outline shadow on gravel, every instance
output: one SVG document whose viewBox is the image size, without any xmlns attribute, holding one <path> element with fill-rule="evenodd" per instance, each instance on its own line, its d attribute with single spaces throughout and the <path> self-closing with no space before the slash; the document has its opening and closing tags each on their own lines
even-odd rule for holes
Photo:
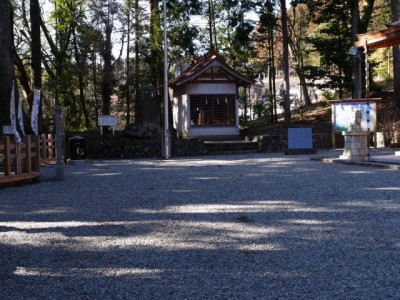
<svg viewBox="0 0 400 300">
<path fill-rule="evenodd" d="M 400 298 L 400 233 L 398 226 L 400 219 L 400 189 L 398 185 L 398 173 L 388 170 L 312 162 L 304 158 L 231 156 L 227 159 L 215 158 L 184 159 L 167 161 L 147 160 L 96 162 L 90 165 L 66 167 L 66 179 L 62 182 L 45 181 L 39 184 L 0 190 L 0 295 L 5 299 L 213 299 L 391 299 Z"/>
</svg>

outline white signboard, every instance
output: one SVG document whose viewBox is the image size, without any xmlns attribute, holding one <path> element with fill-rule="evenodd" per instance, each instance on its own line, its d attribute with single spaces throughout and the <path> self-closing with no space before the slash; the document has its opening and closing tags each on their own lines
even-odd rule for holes
<svg viewBox="0 0 400 300">
<path fill-rule="evenodd" d="M 113 135 L 114 135 L 114 131 L 116 126 L 117 126 L 117 116 L 109 115 L 99 115 L 98 118 L 98 126 L 100 127 L 101 135 L 103 134 L 103 130 L 102 127 L 105 126 L 112 126 L 113 131 Z"/>
<path fill-rule="evenodd" d="M 109 115 L 99 115 L 98 118 L 98 126 L 117 126 L 117 116 Z"/>
</svg>

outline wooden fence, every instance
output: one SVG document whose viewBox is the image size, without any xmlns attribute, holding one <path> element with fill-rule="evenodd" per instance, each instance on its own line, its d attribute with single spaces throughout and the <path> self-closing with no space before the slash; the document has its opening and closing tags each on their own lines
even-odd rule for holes
<svg viewBox="0 0 400 300">
<path fill-rule="evenodd" d="M 25 136 L 22 143 L 17 143 L 7 135 L 0 142 L 0 184 L 9 183 L 28 180 L 39 181 L 40 177 L 40 165 L 43 163 L 50 163 L 56 161 L 56 152 L 55 139 L 54 135 L 48 134 L 43 134 L 40 136 Z"/>
<path fill-rule="evenodd" d="M 50 163 L 55 161 L 56 159 L 56 151 L 55 136 L 52 134 L 42 134 L 40 137 L 40 155 L 41 163 Z"/>
</svg>

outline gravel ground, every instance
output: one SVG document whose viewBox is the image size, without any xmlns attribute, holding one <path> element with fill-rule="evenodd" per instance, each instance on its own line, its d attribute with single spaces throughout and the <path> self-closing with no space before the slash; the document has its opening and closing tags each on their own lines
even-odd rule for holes
<svg viewBox="0 0 400 300">
<path fill-rule="evenodd" d="M 91 161 L 85 164 L 65 166 L 65 181 L 54 181 L 54 167 L 44 167 L 42 183 L 0 189 L 0 299 L 400 299 L 400 172 L 393 170 L 335 163 L 329 164 L 310 160 L 311 155 L 287 156 L 279 154 L 257 154 L 156 160 Z"/>
</svg>

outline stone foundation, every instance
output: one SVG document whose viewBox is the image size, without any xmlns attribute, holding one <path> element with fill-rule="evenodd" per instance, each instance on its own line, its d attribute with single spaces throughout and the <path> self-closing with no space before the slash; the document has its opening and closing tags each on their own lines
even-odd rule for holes
<svg viewBox="0 0 400 300">
<path fill-rule="evenodd" d="M 369 136 L 369 132 L 365 131 L 344 131 L 342 133 L 344 137 L 344 151 L 340 158 L 356 160 L 365 160 L 369 156 L 368 141 Z"/>
</svg>

